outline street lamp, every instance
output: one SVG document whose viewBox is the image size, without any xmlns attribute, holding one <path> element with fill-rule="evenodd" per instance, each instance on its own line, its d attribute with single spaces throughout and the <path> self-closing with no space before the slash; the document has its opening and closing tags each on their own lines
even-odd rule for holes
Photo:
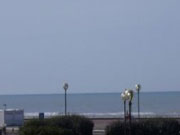
<svg viewBox="0 0 180 135">
<path fill-rule="evenodd" d="M 141 85 L 140 84 L 136 84 L 135 86 L 138 96 L 138 118 L 140 118 L 140 93 Z"/>
<path fill-rule="evenodd" d="M 121 93 L 121 97 L 124 103 L 124 127 L 125 125 L 124 131 L 125 135 L 126 135 L 126 100 L 128 100 L 128 97 L 126 93 L 125 94 L 126 88 L 125 91 Z"/>
<path fill-rule="evenodd" d="M 124 118 L 126 124 L 126 104 L 127 96 L 124 91 L 123 93 L 122 91 L 121 96 L 121 97 L 124 103 Z"/>
<path fill-rule="evenodd" d="M 66 93 L 69 86 L 68 83 L 64 83 L 63 87 L 65 92 L 65 99 L 64 97 L 65 101 L 65 116 L 67 113 L 67 101 L 66 96 L 67 94 Z"/>
<path fill-rule="evenodd" d="M 134 94 L 133 90 L 129 89 L 130 90 L 126 90 L 125 93 L 127 97 L 127 100 L 129 100 L 129 125 L 130 131 L 129 129 L 130 135 L 132 135 L 131 128 L 131 124 L 132 116 L 131 118 L 132 106 L 132 101 Z"/>
<path fill-rule="evenodd" d="M 129 90 L 131 89 L 127 90 L 126 89 L 125 93 L 127 97 L 127 98 L 129 101 L 129 120 L 131 124 L 131 119 L 132 105 L 132 101 L 134 94 L 133 90 Z"/>
</svg>

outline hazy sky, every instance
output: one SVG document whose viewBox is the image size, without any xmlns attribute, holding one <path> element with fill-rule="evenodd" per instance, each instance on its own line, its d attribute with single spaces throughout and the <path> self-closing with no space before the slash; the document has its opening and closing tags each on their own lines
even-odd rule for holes
<svg viewBox="0 0 180 135">
<path fill-rule="evenodd" d="M 0 94 L 18 94 L 41 93 L 62 93 L 62 82 L 67 81 L 70 85 L 69 92 L 120 92 L 125 88 L 133 88 L 136 83 L 141 83 L 144 91 L 180 91 L 180 4 L 180 0 L 134 0 L 132 1 L 122 0 L 32 0 L 4 0 L 0 2 Z"/>
</svg>

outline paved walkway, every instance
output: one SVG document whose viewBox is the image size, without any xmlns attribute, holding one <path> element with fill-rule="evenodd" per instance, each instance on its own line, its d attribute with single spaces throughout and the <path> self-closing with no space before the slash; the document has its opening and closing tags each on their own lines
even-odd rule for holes
<svg viewBox="0 0 180 135">
<path fill-rule="evenodd" d="M 105 130 L 106 126 L 111 124 L 113 121 L 117 121 L 117 119 L 112 119 L 114 118 L 110 119 L 102 118 L 98 118 L 96 119 L 92 119 L 94 123 L 94 126 L 93 135 L 105 135 Z"/>
<path fill-rule="evenodd" d="M 93 135 L 105 135 L 105 130 L 93 130 Z"/>
</svg>

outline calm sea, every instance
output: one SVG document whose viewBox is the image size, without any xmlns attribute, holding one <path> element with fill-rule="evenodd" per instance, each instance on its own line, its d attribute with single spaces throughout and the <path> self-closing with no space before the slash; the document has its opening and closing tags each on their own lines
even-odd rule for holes
<svg viewBox="0 0 180 135">
<path fill-rule="evenodd" d="M 69 113 L 77 114 L 81 114 L 88 115 L 94 117 L 118 117 L 123 115 L 123 103 L 120 97 L 120 93 L 97 93 L 99 94 L 93 93 L 95 94 L 67 94 L 67 108 Z M 43 112 L 47 115 L 52 115 L 63 114 L 64 110 L 64 94 L 49 94 L 47 95 L 0 95 L 0 108 L 3 109 L 3 104 L 7 104 L 7 108 L 14 109 L 18 108 L 20 109 L 24 109 L 26 116 L 33 116 L 38 115 L 39 112 Z M 180 92 L 150 92 L 148 93 L 141 93 L 140 96 L 141 114 L 149 116 L 157 115 L 161 115 L 180 116 Z M 137 94 L 133 100 L 133 112 L 135 116 L 137 113 Z"/>
</svg>

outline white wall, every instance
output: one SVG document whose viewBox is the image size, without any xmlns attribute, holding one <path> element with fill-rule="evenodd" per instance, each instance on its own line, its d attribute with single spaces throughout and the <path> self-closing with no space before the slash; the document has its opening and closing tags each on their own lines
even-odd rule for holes
<svg viewBox="0 0 180 135">
<path fill-rule="evenodd" d="M 22 110 L 5 110 L 5 111 L 3 110 L 1 114 L 0 112 L 0 122 L 1 120 L 0 125 L 3 126 L 1 125 L 6 124 L 8 126 L 19 126 L 23 125 L 24 121 L 24 111 Z"/>
</svg>

